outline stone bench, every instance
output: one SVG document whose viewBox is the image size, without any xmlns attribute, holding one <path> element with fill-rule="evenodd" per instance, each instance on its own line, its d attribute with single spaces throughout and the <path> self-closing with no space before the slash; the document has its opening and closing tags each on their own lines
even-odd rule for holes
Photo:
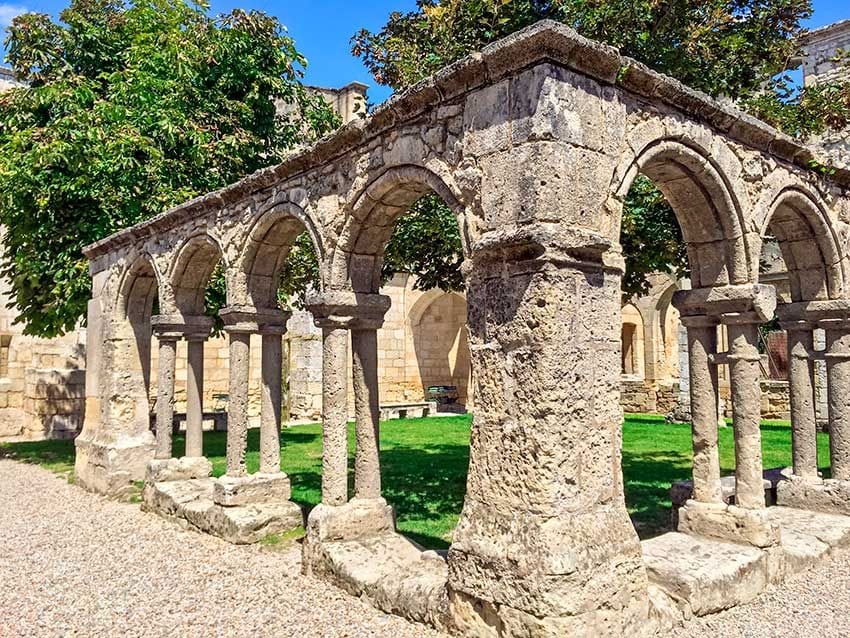
<svg viewBox="0 0 850 638">
<path fill-rule="evenodd" d="M 404 418 L 419 418 L 431 416 L 437 414 L 437 404 L 433 401 L 426 402 L 384 404 L 380 406 L 380 420 L 388 420 Z"/>
<path fill-rule="evenodd" d="M 678 509 L 683 506 L 687 500 L 691 499 L 693 494 L 693 484 L 692 480 L 673 482 L 670 491 L 672 506 L 672 518 L 673 530 L 678 526 Z M 776 505 L 777 500 L 777 485 L 782 481 L 787 479 L 786 473 L 791 471 L 786 468 L 776 468 L 763 471 L 763 482 L 765 493 L 766 506 Z M 722 498 L 725 503 L 731 505 L 735 504 L 736 480 L 734 475 L 721 477 Z"/>
<path fill-rule="evenodd" d="M 204 412 L 202 419 L 204 426 L 204 431 L 209 431 L 222 432 L 227 430 L 227 412 L 215 411 L 213 412 Z M 184 413 L 175 413 L 173 421 L 173 433 L 185 432 L 187 415 Z M 156 418 L 155 414 L 151 414 L 151 430 L 156 432 Z M 213 427 L 206 427 L 211 423 Z"/>
</svg>

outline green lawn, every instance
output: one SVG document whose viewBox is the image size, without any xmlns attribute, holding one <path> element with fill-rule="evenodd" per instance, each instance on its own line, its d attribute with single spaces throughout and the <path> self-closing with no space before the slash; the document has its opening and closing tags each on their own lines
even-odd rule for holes
<svg viewBox="0 0 850 638">
<path fill-rule="evenodd" d="M 462 505 L 467 467 L 470 416 L 389 421 L 382 425 L 382 464 L 384 495 L 396 509 L 400 530 L 427 547 L 447 547 Z M 629 414 L 625 419 L 623 461 L 627 504 L 641 536 L 649 536 L 664 530 L 669 522 L 669 487 L 672 482 L 690 478 L 691 446 L 689 425 L 666 425 L 661 417 Z M 283 467 L 292 479 L 293 500 L 309 508 L 319 502 L 321 478 L 321 429 L 319 425 L 296 426 L 283 432 Z M 73 442 L 51 441 L 38 443 L 0 444 L 0 455 L 40 464 L 57 473 L 69 473 L 73 468 Z M 765 467 L 788 466 L 791 459 L 790 426 L 783 422 L 765 422 L 762 428 Z M 215 475 L 225 472 L 225 433 L 206 433 L 205 451 L 213 464 Z M 724 474 L 734 472 L 733 430 L 725 427 L 720 434 L 721 463 Z M 258 468 L 259 431 L 251 430 L 249 437 L 248 467 L 253 472 Z M 818 440 L 820 467 L 828 465 L 828 437 L 820 433 Z M 349 451 L 353 454 L 354 432 L 349 426 Z M 175 453 L 180 455 L 184 441 L 177 436 Z M 353 458 L 349 477 L 353 485 Z"/>
</svg>

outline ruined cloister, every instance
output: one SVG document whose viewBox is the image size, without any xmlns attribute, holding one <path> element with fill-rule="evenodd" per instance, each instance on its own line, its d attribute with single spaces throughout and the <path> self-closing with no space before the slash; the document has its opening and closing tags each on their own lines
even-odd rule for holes
<svg viewBox="0 0 850 638">
<path fill-rule="evenodd" d="M 312 147 L 231 186 L 194 200 L 86 248 L 94 284 L 88 314 L 85 427 L 76 441 L 76 480 L 89 490 L 119 497 L 145 479 L 145 506 L 196 528 L 248 543 L 257 529 L 250 517 L 285 528 L 302 524 L 280 457 L 281 345 L 289 315 L 277 305 L 277 281 L 295 237 L 307 231 L 319 256 L 322 286 L 307 302 L 323 335 L 323 406 L 322 503 L 309 512 L 303 549 L 303 570 L 370 599 L 381 609 L 467 636 L 649 636 L 685 613 L 706 613 L 740 601 L 829 551 L 802 556 L 784 541 L 820 521 L 846 526 L 850 512 L 850 301 L 847 252 L 850 170 L 826 167 L 813 151 L 772 129 L 559 24 L 544 21 L 455 64 Z M 397 219 L 427 192 L 438 195 L 455 211 L 464 246 L 470 357 L 475 404 L 466 497 L 447 556 L 422 551 L 395 532 L 392 508 L 381 496 L 377 333 L 391 304 L 380 289 L 382 257 Z M 641 544 L 625 508 L 621 462 L 622 410 L 619 399 L 622 356 L 620 215 L 625 197 L 638 173 L 652 179 L 674 208 L 687 245 L 692 289 L 674 292 L 672 302 L 687 330 L 694 458 L 692 497 L 680 511 L 678 531 Z M 776 314 L 788 332 L 794 472 L 779 485 L 779 507 L 766 507 L 761 453 L 758 328 Z M 229 342 L 227 473 L 214 480 L 202 451 L 204 345 L 213 323 L 204 313 L 204 290 L 218 263 L 226 270 L 227 306 L 220 314 Z M 669 557 L 716 550 L 719 562 L 732 545 L 750 565 L 748 580 L 705 595 L 659 584 L 659 573 L 686 569 Z M 718 455 L 718 368 L 728 369 L 736 458 L 734 505 L 724 501 Z M 261 471 L 249 475 L 245 465 L 251 337 L 261 341 Z M 818 475 L 813 364 L 826 361 L 832 478 Z M 177 459 L 172 448 L 176 348 L 185 339 L 188 360 L 186 453 Z M 759 281 L 759 255 L 766 236 L 777 238 L 789 274 L 790 302 L 777 306 L 775 289 Z M 356 439 L 353 491 L 349 491 L 346 436 L 349 368 L 353 379 Z M 157 338 L 156 436 L 149 427 L 152 334 Z M 814 348 L 816 328 L 826 331 L 826 349 Z M 674 573 L 667 582 L 690 583 L 687 574 Z M 721 325 L 729 348 L 718 347 Z"/>
</svg>

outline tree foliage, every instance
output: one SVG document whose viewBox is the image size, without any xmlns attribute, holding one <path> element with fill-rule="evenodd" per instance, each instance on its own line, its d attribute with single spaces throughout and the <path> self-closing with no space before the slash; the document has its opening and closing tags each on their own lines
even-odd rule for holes
<svg viewBox="0 0 850 638">
<path fill-rule="evenodd" d="M 352 52 L 363 60 L 377 82 L 401 90 L 473 51 L 544 18 L 564 22 L 583 35 L 619 47 L 623 53 L 707 93 L 783 110 L 785 120 L 793 120 L 792 107 L 779 107 L 760 95 L 764 86 L 786 63 L 796 50 L 802 20 L 812 15 L 811 0 L 661 0 L 419 0 L 415 12 L 394 12 L 380 31 L 362 30 L 352 38 Z M 621 237 L 627 268 L 623 286 L 626 296 L 647 291 L 647 275 L 653 272 L 669 272 L 679 276 L 687 274 L 687 260 L 674 211 L 647 179 L 637 180 L 625 205 Z M 456 235 L 446 234 L 438 248 L 433 241 L 409 244 L 406 258 L 400 261 L 390 254 L 386 269 L 424 266 L 415 272 L 425 281 L 451 288 L 458 285 L 459 278 L 442 279 L 430 270 L 425 252 L 460 255 L 460 244 Z M 397 234 L 408 237 L 423 222 L 416 211 L 398 222 Z M 452 212 L 442 206 L 442 219 L 429 210 L 430 230 L 448 227 Z M 816 100 L 821 110 L 814 119 L 824 123 L 830 92 L 825 88 Z M 803 134 L 815 129 L 790 126 Z"/>
<path fill-rule="evenodd" d="M 306 91 L 300 80 L 306 62 L 278 20 L 261 12 L 236 10 L 220 17 L 210 17 L 205 4 L 189 4 L 181 0 L 74 0 L 55 23 L 45 14 L 24 14 L 13 21 L 6 40 L 9 60 L 17 77 L 29 85 L 0 95 L 0 222 L 6 229 L 0 269 L 11 282 L 13 299 L 28 334 L 52 336 L 73 328 L 85 311 L 91 285 L 81 247 L 198 195 L 221 187 L 257 169 L 280 161 L 286 150 L 326 133 L 339 123 L 327 103 Z M 275 101 L 289 105 L 286 115 L 276 112 Z"/>
</svg>

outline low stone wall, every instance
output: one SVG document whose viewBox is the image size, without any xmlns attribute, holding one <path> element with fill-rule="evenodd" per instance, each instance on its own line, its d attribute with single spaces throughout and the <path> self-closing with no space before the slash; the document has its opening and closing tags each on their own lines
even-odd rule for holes
<svg viewBox="0 0 850 638">
<path fill-rule="evenodd" d="M 62 439 L 73 438 L 82 428 L 85 411 L 85 370 L 27 369 L 24 393 L 23 408 L 25 420 L 25 429 L 24 436 L 31 439 Z"/>
<path fill-rule="evenodd" d="M 624 379 L 621 383 L 621 404 L 625 413 L 642 413 L 668 415 L 679 406 L 679 382 L 671 381 L 654 384 L 641 380 Z"/>
</svg>

